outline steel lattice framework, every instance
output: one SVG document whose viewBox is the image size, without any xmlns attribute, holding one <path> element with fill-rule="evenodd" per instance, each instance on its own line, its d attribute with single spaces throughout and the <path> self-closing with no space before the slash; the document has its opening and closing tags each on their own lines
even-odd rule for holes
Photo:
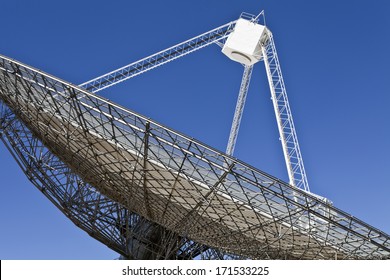
<svg viewBox="0 0 390 280">
<path fill-rule="evenodd" d="M 277 54 L 276 49 L 271 31 L 265 27 L 266 31 L 258 43 L 261 45 L 261 49 L 257 55 L 261 57 L 260 60 L 264 60 L 264 64 L 266 69 L 278 127 L 290 184 L 309 192 L 310 190 L 305 170 L 291 111 L 288 100 L 286 89 Z M 246 13 L 242 13 L 239 19 L 226 24 L 152 55 L 100 76 L 82 84 L 79 86 L 94 93 L 122 82 L 143 73 L 215 43 L 223 48 L 227 39 L 234 33 L 237 23 L 243 19 L 248 23 L 257 26 L 262 26 L 258 24 L 260 17 L 262 17 L 265 25 L 264 10 L 257 17 Z M 230 134 L 226 150 L 226 154 L 233 155 L 248 90 L 252 72 L 253 65 L 244 65 L 244 71 Z"/>
<path fill-rule="evenodd" d="M 313 195 L 279 180 L 242 162 L 83 89 L 0 55 L 0 136 L 30 180 L 68 217 L 78 226 L 103 243 L 128 258 L 153 258 L 180 259 L 203 258 L 343 259 L 390 259 L 390 236 L 345 213 Z"/>
<path fill-rule="evenodd" d="M 268 31 L 267 38 L 268 42 L 262 46 L 262 53 L 264 57 L 264 61 L 271 92 L 271 97 L 274 107 L 275 112 L 284 155 L 286 160 L 286 165 L 290 180 L 290 184 L 308 191 L 310 191 L 308 183 L 301 153 L 299 146 L 291 111 L 281 70 L 272 33 Z"/>
<path fill-rule="evenodd" d="M 82 84 L 80 86 L 91 92 L 97 92 L 121 82 L 129 79 L 157 67 L 201 49 L 214 43 L 224 41 L 229 34 L 234 29 L 235 21 L 231 22 L 207 32 L 176 45 L 137 61 L 98 77 Z"/>
</svg>

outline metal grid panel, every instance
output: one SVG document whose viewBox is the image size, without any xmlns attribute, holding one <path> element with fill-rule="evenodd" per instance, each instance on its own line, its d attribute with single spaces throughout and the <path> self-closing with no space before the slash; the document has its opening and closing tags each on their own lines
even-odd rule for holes
<svg viewBox="0 0 390 280">
<path fill-rule="evenodd" d="M 42 149 L 57 159 L 58 165 L 66 168 L 84 184 L 74 185 L 75 193 L 78 189 L 91 190 L 91 194 L 68 195 L 59 199 L 60 203 L 53 201 L 61 209 L 63 201 L 68 201 L 77 206 L 70 218 L 77 222 L 85 209 L 90 209 L 79 202 L 89 196 L 94 197 L 89 205 L 97 205 L 96 200 L 118 207 L 122 212 L 107 210 L 104 216 L 128 223 L 119 213 L 133 213 L 144 220 L 138 232 L 151 237 L 157 232 L 160 242 L 172 242 L 177 239 L 186 240 L 181 247 L 176 246 L 175 257 L 182 248 L 193 248 L 190 244 L 198 244 L 194 252 L 205 251 L 204 257 L 213 248 L 235 255 L 252 258 L 331 259 L 375 259 L 390 258 L 390 245 L 389 236 L 313 196 L 248 165 L 146 118 L 63 81 L 5 57 L 0 57 L 0 99 L 4 102 L 0 129 L 14 154 L 22 151 L 22 146 L 13 141 L 19 137 L 24 138 L 23 143 L 39 139 Z M 104 243 L 112 242 L 117 245 L 108 245 L 123 253 L 141 242 L 128 237 L 136 230 L 128 231 L 125 241 L 120 241 L 120 229 L 104 235 L 104 227 L 89 227 L 83 224 L 82 228 Z M 38 169 L 41 175 L 53 179 L 53 183 L 47 188 L 53 191 L 66 185 L 60 179 L 70 178 L 50 169 Z M 18 117 L 13 119 L 31 133 L 24 136 L 18 129 L 8 129 L 7 115 L 13 114 Z M 32 170 L 37 170 L 40 160 L 34 156 L 29 162 L 35 166 Z M 26 154 L 18 157 L 19 161 L 30 157 Z M 218 250 L 213 250 L 211 256 L 221 255 Z M 109 235 L 115 233 L 118 239 L 111 240 Z M 133 251 L 132 256 L 146 256 Z M 4 108 L 10 108 L 13 113 L 8 113 Z M 160 248 L 170 247 L 159 243 Z M 170 254 L 163 249 L 165 257 Z"/>
<path fill-rule="evenodd" d="M 120 204 L 106 197 L 100 193 L 76 174 L 44 146 L 4 103 L 0 100 L 0 138 L 11 153 L 25 174 L 34 185 L 77 226 L 85 231 L 94 238 L 100 241 L 126 258 L 173 259 L 236 259 L 241 257 L 227 254 L 221 250 L 210 248 L 169 231 L 158 225 L 154 224 L 135 213 L 130 211 Z M 150 240 L 154 235 L 158 236 L 158 240 Z"/>
</svg>

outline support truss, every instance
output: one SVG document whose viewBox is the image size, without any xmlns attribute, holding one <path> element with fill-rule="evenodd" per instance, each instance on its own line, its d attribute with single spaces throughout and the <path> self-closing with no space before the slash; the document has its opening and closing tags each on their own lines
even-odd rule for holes
<svg viewBox="0 0 390 280">
<path fill-rule="evenodd" d="M 263 44 L 262 49 L 271 95 L 278 126 L 280 138 L 286 163 L 290 184 L 306 191 L 310 192 L 306 174 L 295 128 L 292 115 L 282 74 L 272 34 L 271 32 L 267 30 L 267 41 Z"/>
<path fill-rule="evenodd" d="M 82 84 L 80 86 L 91 92 L 97 92 L 138 75 L 188 54 L 203 48 L 211 44 L 223 41 L 233 29 L 236 21 L 234 21 L 207 32 L 181 43 L 152 55 L 106 74 L 98 77 Z"/>
<path fill-rule="evenodd" d="M 290 184 L 306 191 L 310 191 L 296 132 L 280 66 L 271 32 L 267 28 L 267 40 L 263 41 L 262 51 L 269 83 L 275 113 L 276 117 Z M 181 43 L 118 69 L 82 84 L 80 86 L 91 92 L 97 92 L 150 70 L 207 46 L 213 43 L 223 46 L 223 43 L 229 35 L 234 29 L 236 21 L 233 21 Z M 233 155 L 249 85 L 253 66 L 245 66 L 243 77 L 237 102 L 227 146 L 226 150 L 226 154 Z M 244 13 L 240 16 L 256 24 L 261 16 L 265 22 L 263 10 L 257 17 Z"/>
<path fill-rule="evenodd" d="M 244 71 L 240 88 L 234 115 L 230 133 L 227 147 L 226 154 L 233 155 L 234 150 L 237 138 L 241 120 L 249 87 L 251 77 L 253 68 L 253 66 L 244 66 Z"/>
</svg>

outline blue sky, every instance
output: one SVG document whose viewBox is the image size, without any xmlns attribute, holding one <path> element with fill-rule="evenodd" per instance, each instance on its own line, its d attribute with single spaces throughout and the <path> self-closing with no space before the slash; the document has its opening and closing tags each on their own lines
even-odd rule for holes
<svg viewBox="0 0 390 280">
<path fill-rule="evenodd" d="M 208 0 L 188 1 L 169 0 L 163 1 L 74 1 L 6 1 L 0 0 L 2 29 L 0 44 L 0 53 L 35 67 L 73 83 L 78 84 L 161 50 L 238 18 L 241 12 L 256 14 L 265 9 L 268 28 L 273 32 L 311 190 L 332 200 L 335 206 L 390 234 L 390 183 L 388 179 L 390 172 L 390 129 L 389 122 L 390 94 L 389 90 L 390 72 L 390 3 L 384 0 L 366 1 L 243 0 L 239 1 Z M 103 96 L 221 150 L 225 150 L 241 78 L 243 68 L 220 53 L 220 48 L 214 45 L 101 92 Z M 118 255 L 73 225 L 26 179 L 4 146 L 0 143 L 0 259 L 113 259 Z M 288 180 L 263 63 L 255 66 L 235 153 L 236 157 L 283 180 Z"/>
</svg>

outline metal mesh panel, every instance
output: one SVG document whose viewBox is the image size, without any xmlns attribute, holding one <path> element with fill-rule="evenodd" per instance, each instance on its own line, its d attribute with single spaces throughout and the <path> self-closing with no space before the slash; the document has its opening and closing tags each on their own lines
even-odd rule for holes
<svg viewBox="0 0 390 280">
<path fill-rule="evenodd" d="M 389 236 L 317 198 L 309 193 L 293 187 L 265 173 L 131 111 L 121 107 L 66 82 L 4 57 L 0 57 L 0 99 L 2 103 L 0 113 L 0 129 L 2 138 L 32 182 L 38 187 L 77 225 L 94 237 L 127 257 L 144 258 L 248 258 L 295 259 L 377 259 L 390 258 L 390 245 Z"/>
</svg>

